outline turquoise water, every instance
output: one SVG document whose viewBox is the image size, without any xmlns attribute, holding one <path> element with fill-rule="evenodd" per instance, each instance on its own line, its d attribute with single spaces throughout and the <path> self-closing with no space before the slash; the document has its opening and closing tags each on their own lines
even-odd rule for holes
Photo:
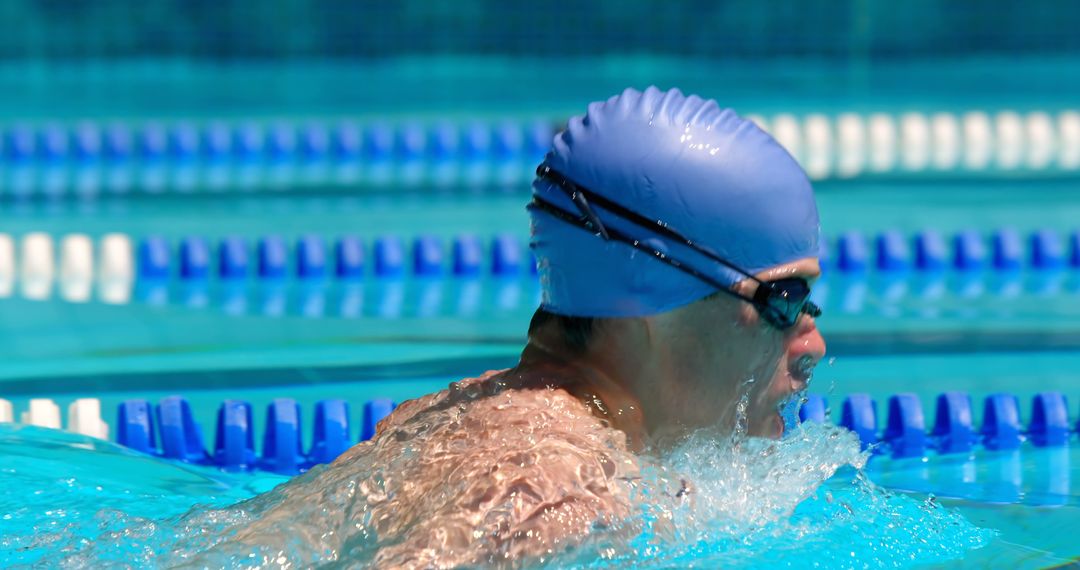
<svg viewBox="0 0 1080 570">
<path fill-rule="evenodd" d="M 319 398 L 345 398 L 356 409 L 370 397 L 405 399 L 443 388 L 453 380 L 513 364 L 537 296 L 533 280 L 479 281 L 479 310 L 463 310 L 454 303 L 467 283 L 406 281 L 396 310 L 384 310 L 397 293 L 374 281 L 363 283 L 363 311 L 351 316 L 335 311 L 344 291 L 334 286 L 286 285 L 282 315 L 263 315 L 256 284 L 242 294 L 242 310 L 228 309 L 216 284 L 194 292 L 175 282 L 163 297 L 117 305 L 0 299 L 0 394 L 21 410 L 32 397 L 52 397 L 63 409 L 77 397 L 99 397 L 108 422 L 122 400 L 182 394 L 190 401 L 209 445 L 216 408 L 226 397 L 250 400 L 260 426 L 264 407 L 275 397 L 293 397 L 308 411 Z M 861 567 L 931 565 L 1042 567 L 1080 559 L 1074 536 L 1080 531 L 1080 476 L 1075 435 L 1070 448 L 941 457 L 899 461 L 877 456 L 859 473 L 864 458 L 842 434 L 815 427 L 770 452 L 750 445 L 740 455 L 715 438 L 693 440 L 659 463 L 669 470 L 692 474 L 714 500 L 681 511 L 643 499 L 629 549 L 608 550 L 601 540 L 553 565 L 634 567 L 642 559 L 656 566 L 794 566 Z M 561 65 L 555 78 L 546 61 L 396 61 L 389 65 L 197 69 L 184 64 L 73 69 L 62 79 L 43 72 L 27 83 L 25 68 L 0 68 L 0 86 L 17 78 L 21 89 L 4 90 L 4 114 L 21 118 L 105 116 L 446 116 L 440 106 L 462 115 L 564 117 L 580 111 L 581 101 L 612 94 L 629 82 L 683 85 L 688 90 L 725 94 L 725 102 L 752 112 L 1049 109 L 1071 105 L 1077 74 L 1063 73 L 1060 60 L 1028 65 L 1020 72 L 998 60 L 867 64 L 860 74 L 816 63 L 756 66 L 636 59 Z M 937 392 L 957 389 L 972 394 L 978 426 L 983 396 L 1002 391 L 1019 395 L 1026 424 L 1032 395 L 1050 389 L 1067 395 L 1075 425 L 1080 386 L 1080 275 L 1073 271 L 1012 274 L 825 276 L 816 294 L 827 311 L 820 324 L 831 348 L 810 389 L 829 398 L 834 422 L 846 394 L 868 392 L 882 405 L 892 393 L 916 392 L 930 417 Z M 3 485 L 0 495 L 0 563 L 33 567 L 166 566 L 219 544 L 280 496 L 264 493 L 287 479 L 267 474 L 233 474 L 141 456 L 112 444 L 50 430 L 0 425 Z M 526 237 L 523 185 L 507 191 L 388 190 L 346 195 L 341 192 L 107 197 L 95 201 L 0 201 L 5 233 L 45 232 L 209 237 L 356 233 L 363 236 L 510 232 Z M 939 229 L 943 234 L 971 227 L 987 233 L 997 228 L 1075 230 L 1080 216 L 1075 179 L 942 180 L 912 178 L 826 182 L 817 185 L 824 232 Z M 726 481 L 777 481 L 776 487 L 744 486 L 746 496 L 733 497 Z M 440 300 L 429 314 L 420 309 L 433 290 Z M 653 523 L 668 516 L 677 531 L 663 532 Z M 304 315 L 313 298 L 326 310 Z M 985 85 L 961 99 L 953 90 Z"/>
<path fill-rule="evenodd" d="M 853 437 L 844 430 L 811 425 L 778 445 L 748 441 L 732 450 L 713 436 L 701 436 L 685 442 L 663 463 L 646 470 L 639 486 L 641 518 L 627 521 L 608 539 L 602 532 L 571 553 L 548 561 L 546 567 L 645 567 L 737 565 L 756 567 L 804 567 L 808 550 L 827 567 L 895 566 L 956 560 L 976 548 L 990 548 L 1019 562 L 1034 554 L 1030 548 L 1021 552 L 996 539 L 999 533 L 975 526 L 954 509 L 947 509 L 934 500 L 889 492 L 869 482 L 853 468 L 866 462 Z M 288 496 L 283 489 L 257 496 L 286 479 L 275 476 L 236 475 L 144 457 L 111 444 L 49 430 L 0 426 L 0 448 L 8 460 L 3 469 L 7 483 L 0 495 L 5 514 L 0 520 L 0 552 L 8 567 L 100 567 L 104 565 L 166 566 L 187 562 L 219 567 L 261 563 L 275 568 L 282 562 L 260 551 L 230 550 L 230 536 Z M 668 506 L 657 493 L 677 476 L 691 477 L 701 491 L 697 502 Z M 326 561 L 325 554 L 306 553 L 303 545 L 287 546 L 279 553 L 291 560 Z M 309 484 L 323 467 L 289 485 Z M 1055 556 L 1045 553 L 1028 560 L 1055 561 Z M 619 529 L 631 534 L 629 542 L 619 538 Z M 1076 510 L 1075 496 L 1066 508 Z"/>
</svg>

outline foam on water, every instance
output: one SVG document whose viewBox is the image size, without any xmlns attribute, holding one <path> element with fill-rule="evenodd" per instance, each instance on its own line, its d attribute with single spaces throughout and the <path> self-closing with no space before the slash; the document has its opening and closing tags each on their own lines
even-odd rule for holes
<svg viewBox="0 0 1080 570">
<path fill-rule="evenodd" d="M 809 423 L 796 429 L 780 442 L 750 438 L 734 440 L 705 432 L 697 432 L 643 471 L 648 474 L 639 485 L 638 499 L 644 525 L 627 550 L 611 544 L 592 544 L 592 552 L 579 552 L 560 566 L 589 568 L 604 567 L 770 567 L 891 567 L 951 560 L 988 543 L 995 532 L 975 527 L 960 515 L 941 506 L 932 498 L 922 500 L 889 492 L 874 485 L 861 473 L 867 459 L 853 433 L 835 426 Z M 674 478 L 687 482 L 685 500 L 672 502 L 660 489 L 670 488 Z"/>
<path fill-rule="evenodd" d="M 370 563 L 382 542 L 368 506 L 381 492 L 371 484 L 394 477 L 379 464 L 390 453 L 408 456 L 408 447 L 388 441 L 342 466 L 322 467 L 245 502 L 272 479 L 231 476 L 144 457 L 105 443 L 50 430 L 0 427 L 0 455 L 6 457 L 5 484 L 0 492 L 0 558 L 9 566 L 85 568 L 121 567 L 288 567 L 305 566 L 364 567 Z M 594 529 L 584 541 L 564 552 L 523 562 L 552 568 L 785 566 L 876 567 L 948 561 L 989 542 L 994 532 L 978 528 L 934 502 L 886 492 L 865 479 L 861 471 L 867 459 L 853 434 L 835 426 L 806 424 L 779 442 L 696 432 L 662 454 L 642 457 L 637 475 L 624 481 L 632 509 L 629 517 Z M 502 566 L 521 566 L 522 560 L 487 560 Z M 250 532 L 255 527 L 268 533 L 251 542 Z"/>
</svg>

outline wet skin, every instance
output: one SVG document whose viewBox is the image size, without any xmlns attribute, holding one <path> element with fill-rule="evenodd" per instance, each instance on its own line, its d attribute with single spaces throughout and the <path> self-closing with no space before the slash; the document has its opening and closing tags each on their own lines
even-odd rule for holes
<svg viewBox="0 0 1080 570">
<path fill-rule="evenodd" d="M 375 438 L 352 448 L 328 467 L 282 485 L 253 509 L 253 521 L 218 548 L 222 552 L 276 552 L 286 539 L 311 550 L 316 557 L 383 568 L 413 568 L 470 566 L 516 567 L 533 565 L 603 529 L 623 528 L 618 521 L 633 520 L 632 489 L 647 458 L 695 429 L 714 427 L 732 434 L 741 415 L 748 435 L 776 438 L 783 434 L 776 405 L 806 385 L 810 369 L 824 356 L 825 346 L 812 318 L 805 315 L 789 330 L 779 331 L 763 321 L 750 304 L 720 292 L 680 309 L 644 318 L 606 319 L 598 324 L 584 354 L 566 348 L 552 321 L 532 334 L 517 367 L 454 383 L 446 390 L 406 402 L 380 423 Z M 761 272 L 761 280 L 801 276 L 812 282 L 820 273 L 816 259 L 805 259 Z M 692 482 L 673 481 L 666 495 L 675 502 L 692 495 Z M 736 284 L 742 294 L 752 295 L 754 284 Z"/>
<path fill-rule="evenodd" d="M 746 393 L 745 430 L 751 436 L 779 438 L 784 428 L 776 407 L 788 397 L 806 387 L 812 369 L 825 355 L 825 343 L 812 318 L 804 314 L 794 327 L 781 332 L 762 320 L 750 304 L 721 293 L 658 316 L 604 320 L 595 332 L 586 355 L 575 355 L 561 344 L 556 330 L 543 330 L 532 336 L 517 368 L 507 371 L 506 376 L 558 378 L 559 386 L 583 400 L 593 413 L 627 434 L 633 451 L 668 442 L 691 430 L 713 426 L 732 431 L 738 418 L 737 405 L 742 394 Z M 765 281 L 801 276 L 812 284 L 821 274 L 817 259 L 809 258 L 767 269 L 756 276 Z M 757 284 L 749 279 L 732 287 L 745 296 L 752 296 Z"/>
</svg>

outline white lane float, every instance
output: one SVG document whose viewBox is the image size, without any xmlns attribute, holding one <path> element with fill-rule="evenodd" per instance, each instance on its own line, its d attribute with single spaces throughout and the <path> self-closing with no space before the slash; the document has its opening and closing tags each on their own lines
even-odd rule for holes
<svg viewBox="0 0 1080 570">
<path fill-rule="evenodd" d="M 84 234 L 70 234 L 61 239 L 60 252 L 59 273 L 58 278 L 61 298 L 70 302 L 85 302 L 89 300 L 91 295 L 94 272 L 93 242 L 90 237 Z"/>
<path fill-rule="evenodd" d="M 804 119 L 803 132 L 805 136 L 805 167 L 809 178 L 817 180 L 827 178 L 832 172 L 834 160 L 834 145 L 832 129 L 829 119 L 825 116 L 820 114 L 810 114 Z"/>
<path fill-rule="evenodd" d="M 983 170 L 987 168 L 991 160 L 994 143 L 990 118 L 983 112 L 974 111 L 964 114 L 962 118 L 963 144 L 964 153 L 963 158 L 964 166 L 971 170 Z"/>
<path fill-rule="evenodd" d="M 44 398 L 30 399 L 28 409 L 21 414 L 21 423 L 41 427 L 57 429 L 61 429 L 61 419 L 59 406 L 53 400 Z"/>
<path fill-rule="evenodd" d="M 15 244 L 11 236 L 7 234 L 0 234 L 0 298 L 10 297 L 14 291 L 14 287 L 17 271 L 16 265 Z"/>
<path fill-rule="evenodd" d="M 41 232 L 36 232 L 24 235 L 21 242 L 20 263 L 20 284 L 23 296 L 28 299 L 35 300 L 45 300 L 51 295 L 52 283 L 55 277 L 54 252 L 53 240 L 48 234 Z"/>
<path fill-rule="evenodd" d="M 864 170 L 866 162 L 866 126 L 862 117 L 854 113 L 844 113 L 837 118 L 837 174 L 843 178 L 855 177 Z"/>
<path fill-rule="evenodd" d="M 950 170 L 956 167 L 959 159 L 961 143 L 960 126 L 955 116 L 951 113 L 935 113 L 930 120 L 931 142 L 931 160 L 934 167 L 940 170 Z"/>
<path fill-rule="evenodd" d="M 896 160 L 897 133 L 894 119 L 889 115 L 882 113 L 871 114 L 868 120 L 869 148 L 869 169 L 874 172 L 887 172 L 894 169 Z"/>
<path fill-rule="evenodd" d="M 68 431 L 101 439 L 109 439 L 109 426 L 101 417 L 101 409 L 100 400 L 93 398 L 80 398 L 71 403 L 68 408 Z"/>
</svg>

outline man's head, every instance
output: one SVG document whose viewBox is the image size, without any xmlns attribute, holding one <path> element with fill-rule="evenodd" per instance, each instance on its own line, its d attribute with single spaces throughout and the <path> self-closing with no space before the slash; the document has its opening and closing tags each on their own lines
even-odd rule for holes
<svg viewBox="0 0 1080 570">
<path fill-rule="evenodd" d="M 647 405 L 646 420 L 655 432 L 679 424 L 692 427 L 733 420 L 740 394 L 747 394 L 747 419 L 751 433 L 772 435 L 776 428 L 774 409 L 779 400 L 804 384 L 810 367 L 822 357 L 825 347 L 810 317 L 799 318 L 805 293 L 792 278 L 814 279 L 817 275 L 818 216 L 809 181 L 794 160 L 762 130 L 713 102 L 651 88 L 643 92 L 629 90 L 605 102 L 593 103 L 585 116 L 571 119 L 566 130 L 557 136 L 533 186 L 532 243 L 540 268 L 544 302 L 530 330 L 555 328 L 563 334 L 568 349 L 609 361 L 607 368 L 624 368 L 613 373 Z M 788 287 L 770 283 L 787 278 Z"/>
</svg>

